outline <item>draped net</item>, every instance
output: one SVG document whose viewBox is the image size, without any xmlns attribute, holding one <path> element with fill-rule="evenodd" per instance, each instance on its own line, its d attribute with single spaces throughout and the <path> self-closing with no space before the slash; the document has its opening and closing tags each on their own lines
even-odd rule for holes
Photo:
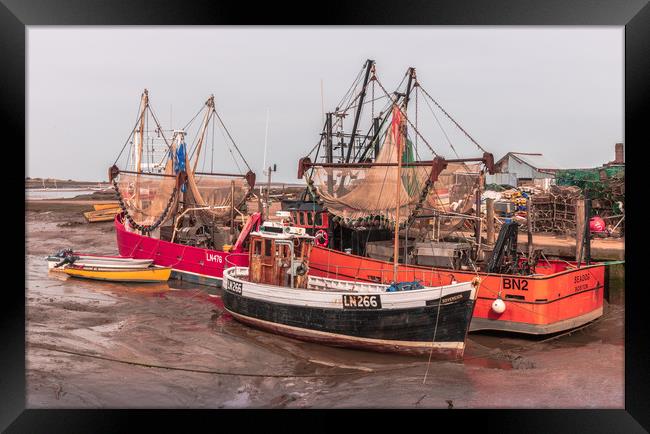
<svg viewBox="0 0 650 434">
<path fill-rule="evenodd" d="M 361 219 L 379 216 L 393 223 L 398 205 L 400 225 L 410 216 L 419 200 L 431 171 L 431 167 L 415 167 L 401 166 L 401 180 L 398 180 L 398 167 L 373 166 L 361 168 L 337 168 L 315 167 L 310 175 L 317 192 L 329 212 L 341 218 L 344 224 Z M 423 205 L 425 209 L 431 209 L 446 213 L 468 214 L 474 204 L 475 193 L 479 183 L 480 164 L 448 163 L 447 167 L 440 175 L 429 191 Z M 397 163 L 398 147 L 404 140 L 400 133 L 401 112 L 393 110 L 393 118 L 375 163 Z M 451 230 L 459 226 L 462 220 L 456 217 L 449 217 L 442 222 L 441 230 Z M 402 157 L 403 164 L 414 159 L 408 142 Z M 400 200 L 397 204 L 397 188 L 400 188 Z"/>
<path fill-rule="evenodd" d="M 359 168 L 331 168 L 315 167 L 310 176 L 324 204 L 331 213 L 342 218 L 344 222 L 378 216 L 394 222 L 399 207 L 399 222 L 404 223 L 417 203 L 423 186 L 430 172 L 430 167 L 402 167 L 399 179 L 397 166 L 374 166 Z M 399 149 L 403 149 L 404 138 L 400 132 L 404 125 L 399 110 L 394 109 L 391 124 L 385 135 L 384 142 L 374 163 L 398 163 Z M 399 203 L 396 195 L 399 188 Z"/>
<path fill-rule="evenodd" d="M 163 214 L 171 198 L 172 202 L 162 222 L 168 221 L 174 214 L 178 201 L 178 193 L 172 198 L 176 181 L 176 177 L 172 176 L 159 176 L 143 174 L 135 174 L 120 172 L 117 181 L 118 188 L 123 200 L 128 213 L 133 219 L 137 223 L 141 225 L 151 225 Z M 164 174 L 173 175 L 173 163 L 170 159 L 167 163 Z"/>
<path fill-rule="evenodd" d="M 213 175 L 204 175 L 188 172 L 186 198 L 185 202 L 187 207 L 216 207 L 211 209 L 201 210 L 197 212 L 206 218 L 210 219 L 214 218 L 221 219 L 230 215 L 231 211 L 231 207 L 240 208 L 245 201 L 251 188 L 248 183 L 244 178 L 234 178 L 228 179 Z M 186 163 L 189 168 L 189 161 Z"/>
</svg>

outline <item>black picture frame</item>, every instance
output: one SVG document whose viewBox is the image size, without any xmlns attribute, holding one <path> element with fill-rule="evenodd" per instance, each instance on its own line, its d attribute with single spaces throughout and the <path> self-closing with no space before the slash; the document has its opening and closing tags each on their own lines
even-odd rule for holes
<svg viewBox="0 0 650 434">
<path fill-rule="evenodd" d="M 529 433 L 535 432 L 644 432 L 650 429 L 650 408 L 648 396 L 648 334 L 643 319 L 647 289 L 642 275 L 643 239 L 639 236 L 643 230 L 643 180 L 635 175 L 642 172 L 642 150 L 647 144 L 644 116 L 650 103 L 650 6 L 646 0 L 608 1 L 575 0 L 571 1 L 492 0 L 488 1 L 413 1 L 409 3 L 382 1 L 336 2 L 332 3 L 274 2 L 255 4 L 198 0 L 179 2 L 163 0 L 134 1 L 70 0 L 56 2 L 43 0 L 2 0 L 0 7 L 0 48 L 4 62 L 0 72 L 0 105 L 2 112 L 3 132 L 15 136 L 7 146 L 17 147 L 22 142 L 26 147 L 26 27 L 33 25 L 87 26 L 108 25 L 265 25 L 273 22 L 283 25 L 422 25 L 625 26 L 625 133 L 627 176 L 626 193 L 633 198 L 626 206 L 626 233 L 635 235 L 626 244 L 625 319 L 625 410 L 457 410 L 453 412 L 438 410 L 408 412 L 396 419 L 439 424 L 442 419 L 448 419 L 455 425 L 471 416 L 474 422 L 485 431 Z M 0 334 L 0 428 L 9 432 L 102 432 L 131 431 L 140 423 L 162 426 L 169 430 L 181 425 L 185 430 L 196 421 L 216 430 L 236 420 L 239 428 L 260 423 L 239 410 L 206 412 L 153 410 L 25 410 L 25 294 L 19 290 L 19 285 L 4 285 L 1 304 Z M 321 411 L 290 412 L 294 422 L 323 428 L 327 425 L 340 426 L 341 420 Z M 7 183 L 13 194 L 8 200 L 11 208 L 24 199 L 24 192 L 15 181 Z M 15 162 L 16 153 L 4 149 L 5 164 L 19 167 Z M 264 411 L 258 417 L 275 420 L 284 413 Z M 372 419 L 378 421 L 392 413 L 383 411 L 374 413 Z M 20 267 L 11 267 L 11 274 L 20 281 Z M 5 220 L 4 231 L 9 231 L 9 222 Z"/>
</svg>

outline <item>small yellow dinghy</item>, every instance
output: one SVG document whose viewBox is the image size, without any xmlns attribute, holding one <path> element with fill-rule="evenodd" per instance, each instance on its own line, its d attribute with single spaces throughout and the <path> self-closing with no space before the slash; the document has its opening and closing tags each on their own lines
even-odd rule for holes
<svg viewBox="0 0 650 434">
<path fill-rule="evenodd" d="M 104 209 L 118 208 L 120 203 L 116 202 L 111 202 L 109 203 L 93 204 L 93 207 L 95 211 L 106 210 Z"/>
<path fill-rule="evenodd" d="M 115 215 L 122 211 L 119 206 L 115 207 L 107 208 L 93 211 L 83 212 L 84 216 L 89 223 L 98 222 L 112 221 L 115 217 Z"/>
<path fill-rule="evenodd" d="M 117 282 L 149 282 L 154 283 L 165 282 L 169 280 L 172 271 L 171 267 L 153 267 L 137 269 L 122 269 L 106 268 L 87 266 L 78 266 L 70 265 L 60 270 L 72 277 Z"/>
</svg>

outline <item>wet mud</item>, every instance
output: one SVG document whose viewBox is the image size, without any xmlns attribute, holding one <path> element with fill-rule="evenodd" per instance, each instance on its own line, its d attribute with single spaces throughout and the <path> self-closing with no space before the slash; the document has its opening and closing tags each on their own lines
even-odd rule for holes
<svg viewBox="0 0 650 434">
<path fill-rule="evenodd" d="M 61 207 L 53 211 L 28 209 L 26 251 L 27 404 L 29 408 L 470 408 L 624 408 L 624 305 L 608 304 L 604 317 L 572 333 L 538 337 L 482 332 L 469 335 L 463 362 L 431 361 L 426 359 L 327 347 L 261 332 L 239 323 L 223 310 L 219 289 L 171 281 L 164 284 L 123 284 L 86 281 L 49 273 L 43 257 L 65 247 L 105 254 L 117 254 L 112 223 L 86 224 L 79 210 Z"/>
</svg>

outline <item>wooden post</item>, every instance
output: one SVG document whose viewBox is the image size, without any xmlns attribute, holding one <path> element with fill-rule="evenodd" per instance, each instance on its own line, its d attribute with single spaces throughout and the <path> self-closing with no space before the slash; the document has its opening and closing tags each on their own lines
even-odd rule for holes
<svg viewBox="0 0 650 434">
<path fill-rule="evenodd" d="M 231 180 L 231 199 L 230 220 L 231 224 L 230 233 L 231 235 L 234 234 L 234 225 L 235 227 L 234 220 L 234 191 L 235 189 L 234 184 L 234 180 Z"/>
<path fill-rule="evenodd" d="M 585 240 L 584 255 L 586 264 L 590 266 L 591 260 L 591 237 L 590 224 L 592 204 L 592 200 L 589 193 L 589 189 L 585 189 L 585 223 L 584 234 Z"/>
<path fill-rule="evenodd" d="M 266 194 L 265 200 L 266 204 L 266 214 L 265 218 L 268 219 L 270 214 L 270 198 L 271 178 L 271 173 L 272 169 L 273 168 L 269 167 L 267 168 L 268 174 L 268 175 Z"/>
<path fill-rule="evenodd" d="M 478 189 L 477 187 L 475 198 L 476 214 L 477 219 L 475 221 L 475 237 L 477 245 L 477 258 L 480 258 L 481 244 L 481 222 L 482 224 L 481 215 L 481 199 L 483 187 L 483 179 L 484 175 L 481 170 L 479 177 Z"/>
<path fill-rule="evenodd" d="M 583 242 L 585 231 L 585 202 L 582 198 L 576 200 L 575 210 L 576 228 L 576 260 L 579 266 L 582 259 L 582 250 Z"/>
<path fill-rule="evenodd" d="M 495 236 L 494 213 L 494 204 L 495 200 L 490 198 L 486 199 L 486 209 L 487 231 L 487 244 L 492 246 L 495 242 Z"/>
<path fill-rule="evenodd" d="M 533 255 L 533 237 L 532 233 L 533 229 L 532 221 L 533 217 L 532 206 L 532 201 L 529 197 L 526 201 L 527 217 L 527 236 L 528 254 L 528 258 L 529 264 L 532 259 Z"/>
</svg>

